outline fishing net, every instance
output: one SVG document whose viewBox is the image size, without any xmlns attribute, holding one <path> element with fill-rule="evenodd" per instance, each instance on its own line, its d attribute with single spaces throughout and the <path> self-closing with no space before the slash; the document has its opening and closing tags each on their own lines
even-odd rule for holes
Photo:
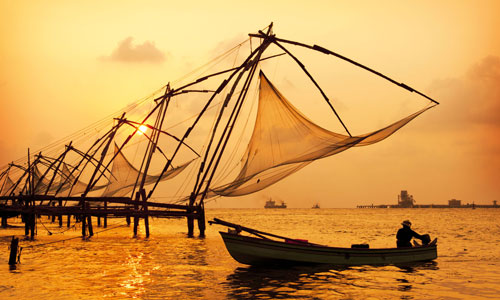
<svg viewBox="0 0 500 300">
<path fill-rule="evenodd" d="M 115 152 L 116 156 L 113 161 L 109 183 L 101 196 L 126 196 L 132 191 L 137 181 L 137 179 L 142 180 L 143 174 L 133 166 L 119 150 L 118 146 L 115 144 Z M 161 176 L 161 181 L 173 178 L 185 169 L 192 161 L 192 160 L 184 164 L 175 168 L 172 168 L 166 172 Z M 156 182 L 160 177 L 159 175 L 146 175 L 145 184 L 151 184 Z"/>
<path fill-rule="evenodd" d="M 9 176 L 5 176 L 5 179 L 0 189 L 0 196 L 7 196 L 11 194 L 13 189 L 14 189 L 15 184 Z M 17 187 L 14 192 L 14 194 L 18 193 L 19 192 L 19 188 Z"/>
<path fill-rule="evenodd" d="M 380 141 L 388 137 L 430 107 L 425 108 L 380 130 L 358 136 L 349 136 L 329 131 L 315 124 L 300 112 L 269 82 L 261 71 L 260 75 L 259 103 L 256 121 L 250 141 L 242 160 L 242 168 L 239 174 L 233 182 L 211 190 L 216 194 L 223 196 L 240 196 L 256 192 L 265 188 L 296 172 L 315 160 L 336 154 L 353 147 L 369 145 Z"/>
<path fill-rule="evenodd" d="M 78 172 L 75 177 L 75 172 L 72 173 L 67 164 L 63 163 L 61 172 L 62 172 L 64 180 L 62 180 L 61 185 L 58 193 L 62 196 L 72 196 L 76 195 L 81 194 L 86 190 L 88 184 L 76 179 L 76 176 L 78 176 Z M 95 187 L 91 190 L 98 190 L 103 188 L 107 185 L 101 185 L 97 186 L 93 186 Z"/>
<path fill-rule="evenodd" d="M 60 184 L 61 184 L 60 180 L 60 176 L 55 175 L 57 176 L 52 181 L 51 183 L 51 179 L 47 178 L 49 176 L 42 174 L 39 169 L 38 166 L 35 165 L 33 169 L 33 173 L 32 174 L 33 178 L 33 182 L 34 192 L 36 194 L 54 194 L 57 190 Z M 48 175 L 52 178 L 52 174 Z"/>
</svg>

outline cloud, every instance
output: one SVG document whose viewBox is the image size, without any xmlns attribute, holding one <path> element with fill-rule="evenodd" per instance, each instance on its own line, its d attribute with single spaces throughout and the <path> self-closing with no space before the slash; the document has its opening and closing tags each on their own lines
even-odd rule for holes
<svg viewBox="0 0 500 300">
<path fill-rule="evenodd" d="M 465 75 L 454 78 L 443 79 L 435 81 L 431 87 L 431 93 L 436 95 L 437 100 L 442 100 L 442 105 L 437 109 L 442 110 L 440 121 L 441 125 L 448 127 L 455 125 L 466 126 L 485 126 L 494 127 L 500 130 L 500 118 L 498 114 L 500 110 L 500 58 L 495 56 L 488 56 L 483 59 L 469 68 Z"/>
<path fill-rule="evenodd" d="M 426 121 L 433 128 L 427 128 L 429 133 L 433 132 L 437 139 L 436 143 L 444 147 L 444 143 L 448 144 L 448 153 L 462 157 L 462 163 L 472 162 L 481 168 L 486 175 L 485 180 L 498 180 L 498 170 L 500 170 L 500 141 L 498 137 L 500 133 L 500 57 L 494 56 L 488 56 L 471 66 L 467 72 L 461 76 L 435 81 L 432 85 L 430 93 L 441 103 Z"/>
<path fill-rule="evenodd" d="M 115 50 L 110 54 L 112 55 L 102 57 L 103 60 L 120 62 L 131 63 L 137 62 L 160 63 L 165 60 L 165 54 L 157 48 L 154 43 L 150 41 L 146 41 L 142 44 L 138 45 L 133 45 L 132 40 L 133 42 L 133 37 L 129 37 L 124 40 L 120 42 Z"/>
</svg>

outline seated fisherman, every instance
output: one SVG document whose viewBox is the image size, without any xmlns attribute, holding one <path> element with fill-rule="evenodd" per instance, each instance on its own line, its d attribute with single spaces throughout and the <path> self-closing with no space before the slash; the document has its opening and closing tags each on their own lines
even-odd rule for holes
<svg viewBox="0 0 500 300">
<path fill-rule="evenodd" d="M 427 234 L 425 235 L 421 235 L 417 233 L 411 229 L 411 222 L 408 220 L 406 220 L 402 222 L 403 228 L 399 229 L 396 236 L 397 240 L 397 247 L 412 247 L 411 243 L 411 239 L 414 237 L 420 239 L 423 243 L 424 244 L 428 244 L 430 240 L 430 238 Z"/>
</svg>

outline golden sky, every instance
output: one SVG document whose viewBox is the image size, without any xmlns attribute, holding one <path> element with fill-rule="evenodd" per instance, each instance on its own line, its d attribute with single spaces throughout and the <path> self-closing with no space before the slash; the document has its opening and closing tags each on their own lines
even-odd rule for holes
<svg viewBox="0 0 500 300">
<path fill-rule="evenodd" d="M 239 199 L 218 199 L 213 207 L 261 207 L 266 196 L 283 199 L 292 207 L 308 207 L 317 202 L 324 207 L 353 207 L 358 204 L 393 204 L 400 189 L 407 189 L 419 203 L 443 204 L 453 197 L 466 203 L 487 204 L 500 199 L 500 50 L 500 1 L 166 1 L 5 1 L 0 1 L 0 128 L 0 166 L 25 155 L 28 147 L 36 149 L 76 131 L 149 94 L 167 82 L 172 81 L 245 39 L 247 33 L 257 31 L 274 21 L 274 32 L 281 37 L 319 45 L 353 58 L 419 90 L 440 101 L 441 105 L 424 114 L 387 140 L 372 146 L 355 149 L 313 164 L 264 192 Z M 344 112 L 349 123 L 360 124 L 356 133 L 364 133 L 364 115 L 375 115 L 382 125 L 396 116 L 394 111 L 386 117 L 387 106 L 375 105 L 381 98 L 375 97 L 365 104 L 357 99 L 363 96 L 363 88 L 354 76 L 336 76 L 342 83 L 322 83 L 340 102 Z M 335 91 L 339 84 L 347 89 Z M 426 102 L 420 98 L 418 105 L 423 106 Z"/>
</svg>

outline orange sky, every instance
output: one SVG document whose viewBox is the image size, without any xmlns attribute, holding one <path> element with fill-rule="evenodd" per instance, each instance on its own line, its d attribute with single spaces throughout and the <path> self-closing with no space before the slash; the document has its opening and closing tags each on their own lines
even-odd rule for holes
<svg viewBox="0 0 500 300">
<path fill-rule="evenodd" d="M 441 105 L 424 114 L 387 140 L 373 146 L 355 149 L 313 164 L 263 192 L 238 199 L 220 199 L 210 205 L 216 207 L 261 207 L 266 196 L 283 199 L 292 207 L 309 207 L 318 201 L 324 207 L 353 207 L 359 204 L 392 204 L 401 189 L 407 189 L 419 203 L 443 203 L 452 198 L 483 205 L 500 199 L 500 141 L 500 37 L 500 5 L 498 1 L 419 1 L 410 4 L 404 1 L 251 1 L 62 1 L 0 1 L 0 125 L 3 129 L 0 139 L 0 166 L 25 155 L 27 147 L 36 149 L 78 130 L 149 94 L 169 81 L 174 80 L 244 39 L 246 35 L 275 22 L 274 32 L 279 36 L 325 47 L 366 64 L 437 99 Z M 340 110 L 358 134 L 403 117 L 387 107 L 375 105 L 382 98 L 374 96 L 369 103 L 356 76 L 332 77 L 332 82 L 321 82 L 325 89 L 339 99 Z M 426 101 L 412 98 L 410 106 L 421 107 Z M 373 124 L 365 120 L 365 115 L 376 116 Z"/>
</svg>

